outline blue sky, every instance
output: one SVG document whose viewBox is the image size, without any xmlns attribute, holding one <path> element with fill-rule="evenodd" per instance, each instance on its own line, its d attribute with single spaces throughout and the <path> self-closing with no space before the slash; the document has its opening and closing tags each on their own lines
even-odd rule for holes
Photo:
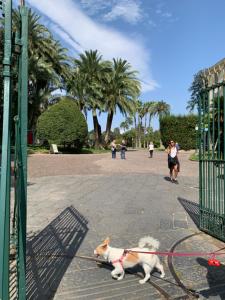
<svg viewBox="0 0 225 300">
<path fill-rule="evenodd" d="M 139 71 L 139 76 L 142 81 L 143 90 L 140 98 L 142 101 L 163 100 L 170 104 L 172 114 L 185 114 L 187 102 L 189 95 L 188 89 L 193 79 L 193 75 L 201 69 L 209 67 L 225 57 L 225 45 L 224 38 L 225 20 L 224 16 L 225 6 L 225 0 L 118 0 L 27 0 L 26 3 L 36 9 L 38 13 L 42 15 L 42 21 L 69 50 L 74 56 L 85 50 L 98 49 L 105 59 L 111 59 L 115 57 L 120 57 L 128 60 L 134 68 Z M 123 118 L 118 112 L 113 122 L 113 127 L 119 126 Z M 100 120 L 104 130 L 106 116 L 101 113 Z M 93 126 L 89 115 L 88 121 L 89 129 Z M 159 123 L 155 120 L 153 127 L 157 128 Z"/>
</svg>

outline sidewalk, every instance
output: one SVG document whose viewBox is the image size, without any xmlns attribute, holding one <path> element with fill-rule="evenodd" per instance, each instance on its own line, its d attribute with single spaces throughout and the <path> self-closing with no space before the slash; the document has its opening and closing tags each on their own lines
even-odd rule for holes
<svg viewBox="0 0 225 300">
<path fill-rule="evenodd" d="M 127 161 L 111 161 L 109 154 L 85 156 L 42 156 L 31 156 L 30 161 L 28 196 L 29 200 L 28 215 L 28 270 L 27 274 L 28 290 L 28 299 L 65 299 L 163 299 L 157 286 L 162 288 L 173 299 L 180 297 L 185 300 L 185 292 L 178 286 L 168 266 L 166 257 L 161 257 L 166 273 L 165 280 L 157 279 L 158 273 L 153 273 L 151 280 L 155 287 L 148 283 L 140 286 L 137 275 L 126 274 L 125 279 L 119 282 L 112 279 L 108 268 L 101 266 L 95 262 L 74 257 L 78 255 L 93 256 L 93 250 L 105 237 L 110 236 L 112 246 L 127 248 L 136 246 L 140 238 L 146 235 L 151 235 L 161 242 L 160 251 L 170 251 L 172 246 L 179 240 L 192 234 L 198 232 L 198 163 L 188 162 L 188 154 L 181 155 L 181 172 L 178 186 L 165 180 L 168 172 L 164 153 L 156 153 L 153 159 L 148 159 L 143 151 L 127 153 Z M 174 270 L 184 285 L 195 290 L 199 290 L 202 297 L 209 299 L 225 299 L 223 295 L 223 285 L 225 281 L 225 270 L 224 266 L 217 268 L 207 266 L 207 257 L 175 257 L 173 261 Z M 191 252 L 212 252 L 224 247 L 224 243 L 202 233 L 189 238 L 178 244 L 174 251 Z M 225 264 L 224 257 L 220 257 L 221 262 Z M 44 160 L 45 170 L 41 169 Z M 33 170 L 35 164 L 38 168 Z"/>
</svg>

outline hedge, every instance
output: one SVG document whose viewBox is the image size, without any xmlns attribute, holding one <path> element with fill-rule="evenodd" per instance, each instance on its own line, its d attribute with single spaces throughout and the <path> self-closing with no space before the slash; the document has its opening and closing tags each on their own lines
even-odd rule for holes
<svg viewBox="0 0 225 300">
<path fill-rule="evenodd" d="M 181 149 L 186 150 L 195 149 L 196 145 L 196 132 L 195 127 L 197 123 L 198 125 L 198 116 L 194 115 L 179 116 L 172 115 L 161 118 L 160 122 L 160 125 L 161 139 L 164 146 L 167 147 L 170 140 L 173 140 L 179 144 Z"/>
<path fill-rule="evenodd" d="M 71 146 L 72 144 L 77 150 L 81 149 L 87 137 L 88 132 L 86 120 L 74 101 L 70 99 L 64 98 L 58 103 L 51 106 L 39 117 L 37 125 L 37 137 L 42 140 L 47 140 L 49 144 L 54 144 Z"/>
</svg>

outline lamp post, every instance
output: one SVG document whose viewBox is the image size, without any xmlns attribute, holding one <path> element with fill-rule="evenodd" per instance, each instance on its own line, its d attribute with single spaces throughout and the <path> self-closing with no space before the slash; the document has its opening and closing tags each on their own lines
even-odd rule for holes
<svg viewBox="0 0 225 300">
<path fill-rule="evenodd" d="M 198 151 L 198 128 L 199 130 L 197 123 L 195 127 L 196 135 L 196 147 L 195 152 L 197 155 Z"/>
</svg>

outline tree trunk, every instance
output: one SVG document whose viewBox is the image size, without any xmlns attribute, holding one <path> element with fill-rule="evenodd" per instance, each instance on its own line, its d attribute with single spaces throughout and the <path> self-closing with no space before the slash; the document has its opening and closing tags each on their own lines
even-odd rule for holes
<svg viewBox="0 0 225 300">
<path fill-rule="evenodd" d="M 113 116 L 113 112 L 111 112 L 109 111 L 108 113 L 106 127 L 105 143 L 108 144 L 110 139 L 110 133 L 112 124 Z"/>
<path fill-rule="evenodd" d="M 151 125 L 152 117 L 150 113 L 149 116 L 149 122 L 148 126 L 150 129 Z"/>
<path fill-rule="evenodd" d="M 144 132 L 144 148 L 147 148 L 145 137 L 147 129 L 147 114 L 145 114 L 145 119 Z"/>
<path fill-rule="evenodd" d="M 142 145 L 141 144 L 141 136 L 142 122 L 142 117 L 141 119 L 139 115 L 138 117 L 139 129 L 139 134 L 138 139 L 139 145 L 138 145 L 140 149 Z"/>
<path fill-rule="evenodd" d="M 95 141 L 94 146 L 95 148 L 99 148 L 102 147 L 101 140 L 101 126 L 99 124 L 96 111 L 94 108 L 92 111 L 93 121 L 94 131 L 95 137 Z"/>
<path fill-rule="evenodd" d="M 137 143 L 138 145 L 137 140 L 137 134 L 138 136 L 137 131 L 137 126 L 136 119 L 136 115 L 134 115 L 134 119 L 135 133 L 135 148 L 137 148 Z"/>
</svg>

